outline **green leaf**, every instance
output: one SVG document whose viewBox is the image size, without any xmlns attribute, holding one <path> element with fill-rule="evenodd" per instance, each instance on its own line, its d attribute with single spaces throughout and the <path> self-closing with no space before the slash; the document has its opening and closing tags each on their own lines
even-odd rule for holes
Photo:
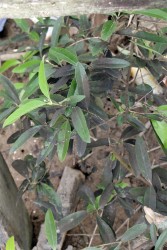
<svg viewBox="0 0 167 250">
<path fill-rule="evenodd" d="M 160 9 L 150 9 L 146 10 L 137 10 L 132 12 L 135 14 L 139 14 L 152 17 L 161 19 L 166 20 L 167 20 L 167 13 L 164 11 Z"/>
<path fill-rule="evenodd" d="M 50 246 L 51 246 L 53 250 L 56 250 L 57 244 L 57 238 L 56 225 L 53 214 L 51 210 L 52 209 L 48 209 L 47 213 L 46 211 L 45 220 L 45 231 L 46 237 Z"/>
<path fill-rule="evenodd" d="M 136 140 L 135 149 L 136 158 L 138 166 L 144 178 L 151 183 L 152 181 L 152 175 L 151 164 L 149 158 L 149 154 L 148 156 L 146 145 L 144 141 L 141 137 L 138 136 Z"/>
<path fill-rule="evenodd" d="M 90 98 L 90 91 L 89 86 L 88 79 L 85 69 L 82 64 L 78 62 L 76 65 L 75 70 L 75 77 L 77 84 L 77 88 L 79 96 L 80 95 L 85 95 L 85 98 L 87 106 L 89 106 Z"/>
<path fill-rule="evenodd" d="M 104 250 L 102 248 L 96 247 L 87 247 L 82 250 Z"/>
<path fill-rule="evenodd" d="M 39 86 L 42 93 L 49 99 L 50 99 L 49 87 L 47 81 L 45 73 L 44 61 L 44 57 L 40 64 L 38 78 L 39 76 Z"/>
<path fill-rule="evenodd" d="M 9 238 L 6 243 L 6 250 L 15 250 L 15 245 L 14 236 L 13 236 Z"/>
<path fill-rule="evenodd" d="M 29 33 L 29 38 L 34 41 L 37 42 L 38 42 L 40 38 L 39 34 L 35 31 L 34 30 Z"/>
<path fill-rule="evenodd" d="M 82 108 L 76 107 L 75 107 L 72 112 L 72 117 L 71 115 L 73 125 L 75 129 L 79 135 L 82 139 L 84 141 L 88 143 L 90 143 L 90 137 L 89 130 L 87 126 L 86 120 L 82 110 L 80 109 Z"/>
<path fill-rule="evenodd" d="M 167 241 L 167 229 L 163 231 L 163 232 L 159 237 L 155 245 L 155 246 L 154 250 L 162 250 L 163 248 L 163 247 Z"/>
<path fill-rule="evenodd" d="M 5 61 L 0 68 L 0 73 L 2 73 L 12 67 L 20 63 L 18 60 L 14 59 L 10 59 L 10 60 Z"/>
<path fill-rule="evenodd" d="M 111 21 L 113 20 L 108 20 L 108 21 L 104 23 L 102 28 L 101 35 L 101 39 L 105 41 L 107 41 L 115 31 L 117 26 L 116 22 Z"/>
<path fill-rule="evenodd" d="M 16 21 L 17 26 L 21 28 L 23 32 L 24 32 L 28 33 L 30 28 L 29 25 L 28 21 L 25 19 L 14 19 L 15 23 Z"/>
<path fill-rule="evenodd" d="M 145 232 L 147 228 L 147 225 L 144 223 L 140 223 L 142 224 L 138 224 L 132 227 L 125 232 L 121 238 L 122 243 L 123 242 L 127 242 L 130 241 L 134 239 Z"/>
<path fill-rule="evenodd" d="M 51 41 L 51 45 L 52 47 L 57 46 L 57 45 L 59 38 L 61 30 L 64 20 L 64 19 L 63 17 L 59 17 L 56 21 L 55 19 L 55 22 L 52 33 Z"/>
<path fill-rule="evenodd" d="M 58 157 L 60 161 L 64 161 L 66 157 L 68 151 L 69 145 L 71 134 L 71 128 L 70 124 L 68 120 L 66 120 L 62 125 L 60 128 L 60 130 L 58 134 L 58 140 L 57 149 Z"/>
<path fill-rule="evenodd" d="M 64 232 L 68 231 L 75 227 L 81 223 L 81 221 L 85 219 L 87 215 L 87 212 L 85 211 L 79 211 L 74 213 L 73 213 L 65 217 L 58 222 L 58 226 L 61 233 Z"/>
<path fill-rule="evenodd" d="M 35 126 L 29 129 L 22 134 L 15 142 L 12 146 L 10 150 L 10 153 L 12 153 L 22 146 L 27 140 L 35 135 L 42 127 L 40 124 L 39 126 Z"/>
<path fill-rule="evenodd" d="M 156 134 L 159 140 L 161 145 L 165 152 L 167 152 L 167 137 L 163 135 L 166 135 L 167 133 L 167 123 L 164 121 L 151 120 L 151 123 L 154 129 L 154 131 Z"/>
<path fill-rule="evenodd" d="M 50 48 L 49 52 L 49 56 L 51 60 L 56 61 L 58 60 L 59 64 L 60 63 L 63 61 L 68 62 L 70 64 L 75 65 L 78 61 L 78 59 L 76 53 L 72 52 L 71 50 L 67 48 L 62 48 L 57 47 L 53 48 Z"/>
<path fill-rule="evenodd" d="M 157 230 L 156 226 L 152 223 L 150 226 L 150 236 L 153 243 L 155 246 L 157 239 Z"/>
<path fill-rule="evenodd" d="M 30 99 L 25 102 L 19 105 L 19 106 L 5 121 L 3 125 L 3 127 L 5 127 L 13 123 L 17 120 L 22 116 L 36 109 L 46 105 L 46 102 L 42 101 L 39 99 Z"/>
<path fill-rule="evenodd" d="M 12 72 L 15 73 L 22 73 L 26 72 L 31 69 L 34 69 L 34 67 L 39 65 L 40 64 L 40 60 L 38 59 L 35 59 L 28 61 L 22 64 L 21 64 L 13 69 Z"/>
<path fill-rule="evenodd" d="M 2 84 L 6 91 L 6 93 L 11 99 L 12 100 L 16 103 L 19 104 L 20 102 L 18 94 L 12 82 L 6 77 L 0 74 L 0 84 Z"/>
</svg>

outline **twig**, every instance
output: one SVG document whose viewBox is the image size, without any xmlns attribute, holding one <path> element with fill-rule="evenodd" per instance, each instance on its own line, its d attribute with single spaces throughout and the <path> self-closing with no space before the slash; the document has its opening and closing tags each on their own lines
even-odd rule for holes
<svg viewBox="0 0 167 250">
<path fill-rule="evenodd" d="M 20 59 L 21 56 L 25 55 L 25 52 L 21 52 L 19 53 L 14 53 L 2 54 L 1 53 L 0 58 L 1 63 L 2 61 L 6 61 L 10 59 Z"/>
<path fill-rule="evenodd" d="M 79 43 L 87 40 L 96 39 L 102 39 L 99 37 L 87 37 L 82 39 L 81 39 L 73 43 L 68 46 L 69 47 L 73 46 Z"/>
<path fill-rule="evenodd" d="M 129 219 L 128 217 L 121 226 L 117 229 L 115 233 L 118 234 L 119 231 L 128 223 Z M 141 208 L 143 206 L 139 205 L 134 212 L 134 214 L 138 212 Z"/>
</svg>

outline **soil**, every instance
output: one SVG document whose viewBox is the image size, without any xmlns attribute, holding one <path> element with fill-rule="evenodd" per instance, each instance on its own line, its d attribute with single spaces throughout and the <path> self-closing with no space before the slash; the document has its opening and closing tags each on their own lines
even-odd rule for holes
<svg viewBox="0 0 167 250">
<path fill-rule="evenodd" d="M 37 139 L 31 139 L 21 148 L 13 154 L 9 154 L 10 145 L 6 143 L 10 135 L 21 128 L 19 123 L 15 123 L 6 129 L 0 129 L 0 149 L 8 165 L 17 186 L 19 187 L 24 178 L 15 171 L 12 167 L 13 160 L 18 159 L 23 159 L 28 154 L 32 154 L 35 158 L 41 150 L 43 144 L 41 140 Z M 96 190 L 97 186 L 100 182 L 105 162 L 110 149 L 107 147 L 100 147 L 93 150 L 92 154 L 86 161 L 87 169 L 82 171 L 86 173 L 86 184 L 94 191 Z M 70 245 L 74 247 L 73 249 L 79 250 L 89 245 L 90 239 L 96 225 L 94 216 L 91 216 L 85 220 L 81 225 L 74 229 L 68 232 L 63 249 L 65 249 Z M 44 213 L 34 204 L 35 196 L 34 191 L 28 191 L 23 195 L 23 199 L 30 215 L 34 228 L 34 235 L 33 244 L 35 245 L 41 224 L 44 220 Z M 47 168 L 50 169 L 50 179 L 56 190 L 57 189 L 64 167 L 65 166 L 74 167 L 77 160 L 75 156 L 69 155 L 62 164 L 58 159 L 56 155 L 51 162 L 46 161 Z M 118 230 L 118 235 L 123 233 L 126 229 L 127 225 L 122 227 L 122 225 L 128 217 L 120 206 L 116 206 L 116 214 L 114 226 L 114 229 Z M 103 131 L 99 128 L 98 135 L 99 138 L 107 135 L 109 137 L 113 139 L 119 140 L 123 128 L 118 126 L 115 121 L 111 122 L 109 131 Z M 20 33 L 20 31 L 12 20 L 8 20 L 5 30 L 0 36 L 0 42 L 7 36 L 9 37 Z M 7 53 L 12 50 L 24 46 L 29 46 L 31 42 L 28 40 L 0 47 L 0 53 Z M 159 145 L 150 127 L 145 134 L 146 141 L 148 142 L 148 150 L 158 147 Z M 160 163 L 159 158 L 164 155 L 160 148 L 150 153 L 150 157 L 153 165 Z M 138 181 L 142 185 L 141 183 L 132 176 L 127 176 L 124 181 L 134 187 L 138 185 Z M 115 111 L 110 102 L 105 99 L 105 109 L 113 114 Z M 92 245 L 102 244 L 98 231 L 97 231 L 92 242 Z M 134 224 L 141 214 L 141 209 L 130 219 L 130 225 Z M 82 201 L 77 205 L 77 210 L 79 210 L 84 206 Z M 5 73 L 9 78 L 13 77 L 10 70 Z M 124 151 L 121 148 L 117 149 L 118 153 L 124 155 Z M 23 79 L 11 79 L 18 81 L 26 81 L 26 77 Z"/>
</svg>

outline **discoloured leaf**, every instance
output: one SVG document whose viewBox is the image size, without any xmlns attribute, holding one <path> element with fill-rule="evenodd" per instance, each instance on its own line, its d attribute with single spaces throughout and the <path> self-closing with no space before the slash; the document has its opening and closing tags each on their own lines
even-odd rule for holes
<svg viewBox="0 0 167 250">
<path fill-rule="evenodd" d="M 79 211 L 74 213 L 73 213 L 65 217 L 58 222 L 58 225 L 60 232 L 65 232 L 70 230 L 75 227 L 81 223 L 81 221 L 85 219 L 87 215 L 87 212 L 85 211 Z"/>
</svg>

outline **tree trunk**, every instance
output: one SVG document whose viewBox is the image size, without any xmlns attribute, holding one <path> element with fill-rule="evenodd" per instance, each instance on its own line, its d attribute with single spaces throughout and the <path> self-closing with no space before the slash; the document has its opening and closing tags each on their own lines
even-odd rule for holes
<svg viewBox="0 0 167 250">
<path fill-rule="evenodd" d="M 116 11 L 135 10 L 153 8 L 167 8 L 167 0 L 108 0 L 0 0 L 0 18 L 4 17 L 13 18 L 25 18 L 36 17 L 59 16 L 87 14 L 95 13 L 108 14 Z"/>
</svg>

